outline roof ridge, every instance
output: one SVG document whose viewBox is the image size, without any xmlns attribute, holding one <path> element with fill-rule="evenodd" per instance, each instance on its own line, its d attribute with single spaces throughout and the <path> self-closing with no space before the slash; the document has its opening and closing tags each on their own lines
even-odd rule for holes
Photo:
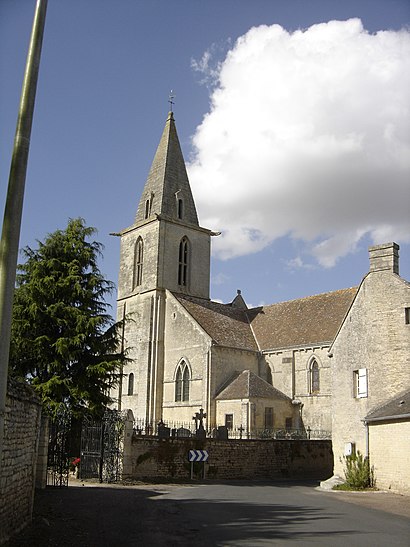
<svg viewBox="0 0 410 547">
<path fill-rule="evenodd" d="M 258 306 L 244 311 L 254 311 L 254 310 L 266 308 L 278 305 L 310 300 L 324 296 L 330 295 L 334 295 L 338 293 L 346 292 L 356 290 L 358 289 L 358 285 L 353 287 L 350 287 L 342 289 L 338 289 L 333 291 L 329 291 L 322 293 L 311 295 L 306 296 L 289 300 L 281 301 L 266 305 Z"/>
</svg>

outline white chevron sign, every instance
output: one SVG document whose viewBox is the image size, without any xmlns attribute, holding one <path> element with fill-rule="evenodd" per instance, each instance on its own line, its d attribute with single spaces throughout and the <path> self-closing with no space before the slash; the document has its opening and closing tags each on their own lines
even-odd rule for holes
<svg viewBox="0 0 410 547">
<path fill-rule="evenodd" d="M 189 453 L 188 458 L 190 462 L 206 462 L 208 459 L 208 452 L 205 450 L 197 450 L 193 449 L 189 451 Z"/>
</svg>

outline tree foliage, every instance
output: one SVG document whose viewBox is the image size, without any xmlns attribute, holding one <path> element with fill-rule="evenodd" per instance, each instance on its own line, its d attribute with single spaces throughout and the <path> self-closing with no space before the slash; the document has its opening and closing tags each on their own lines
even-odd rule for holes
<svg viewBox="0 0 410 547">
<path fill-rule="evenodd" d="M 78 415 L 87 412 L 100 414 L 110 401 L 109 390 L 118 380 L 118 372 L 124 357 L 120 350 L 121 324 L 115 323 L 107 312 L 108 306 L 104 298 L 113 291 L 114 286 L 112 282 L 105 280 L 96 263 L 102 251 L 102 244 L 88 239 L 96 232 L 94 228 L 86 226 L 83 219 L 72 219 L 65 230 L 59 230 L 47 236 L 44 242 L 38 242 L 38 249 L 27 247 L 22 251 L 27 261 L 19 266 L 14 300 L 10 357 L 10 368 L 13 375 L 23 377 L 31 383 L 52 412 L 63 403 Z"/>
</svg>

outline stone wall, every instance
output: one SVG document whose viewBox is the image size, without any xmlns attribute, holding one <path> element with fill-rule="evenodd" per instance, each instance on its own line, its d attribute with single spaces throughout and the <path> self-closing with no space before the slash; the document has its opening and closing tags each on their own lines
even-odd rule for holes
<svg viewBox="0 0 410 547">
<path fill-rule="evenodd" d="M 331 349 L 333 353 L 332 372 L 332 435 L 335 458 L 335 473 L 343 477 L 343 462 L 341 461 L 346 443 L 354 443 L 357 450 L 366 455 L 366 430 L 363 421 L 368 414 L 410 387 L 410 325 L 406 324 L 405 308 L 410 307 L 410 284 L 391 271 L 372 271 L 364 279 L 352 306 Z M 367 396 L 359 397 L 356 392 L 355 373 L 359 369 L 367 369 Z"/>
<path fill-rule="evenodd" d="M 9 381 L 6 402 L 4 442 L 0 472 L 0 544 L 7 540 L 11 535 L 16 533 L 31 521 L 36 471 L 38 441 L 41 421 L 41 408 L 39 400 L 28 386 Z"/>
<path fill-rule="evenodd" d="M 387 490 L 403 494 L 410 495 L 410 421 L 398 421 L 396 422 L 376 422 L 369 425 L 369 448 L 370 464 L 374 467 L 374 471 L 376 482 L 376 487 Z"/>
<path fill-rule="evenodd" d="M 210 456 L 205 468 L 206 477 L 210 479 L 262 479 L 305 478 L 325 479 L 332 475 L 333 459 L 331 441 L 315 441 L 299 440 L 295 441 L 281 440 L 231 440 L 223 441 L 211 439 L 200 440 L 192 439 L 160 439 L 145 437 L 134 437 L 131 446 L 131 463 L 127 466 L 128 476 L 123 479 L 140 480 L 172 480 L 189 478 L 191 465 L 188 461 L 189 449 L 206 449 Z M 201 472 L 202 464 L 195 463 L 194 468 L 195 473 Z"/>
</svg>

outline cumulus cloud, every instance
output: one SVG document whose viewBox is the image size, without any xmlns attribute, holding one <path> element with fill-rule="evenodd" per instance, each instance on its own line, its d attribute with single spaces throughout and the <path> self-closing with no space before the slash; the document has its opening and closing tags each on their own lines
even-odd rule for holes
<svg viewBox="0 0 410 547">
<path fill-rule="evenodd" d="M 410 32 L 406 30 L 368 33 L 357 18 L 346 21 L 332 21 L 290 33 L 278 25 L 254 27 L 238 39 L 223 61 L 211 63 L 209 52 L 195 68 L 206 72 L 211 65 L 210 76 L 216 82 L 211 92 L 211 108 L 193 137 L 193 156 L 188 169 L 202 224 L 224 234 L 213 240 L 214 252 L 219 258 L 226 259 L 259 251 L 278 238 L 288 236 L 303 242 L 304 251 L 314 256 L 321 265 L 329 268 L 340 257 L 354 250 L 361 238 L 368 234 L 376 242 L 391 240 L 410 241 L 410 103 Z"/>
</svg>

